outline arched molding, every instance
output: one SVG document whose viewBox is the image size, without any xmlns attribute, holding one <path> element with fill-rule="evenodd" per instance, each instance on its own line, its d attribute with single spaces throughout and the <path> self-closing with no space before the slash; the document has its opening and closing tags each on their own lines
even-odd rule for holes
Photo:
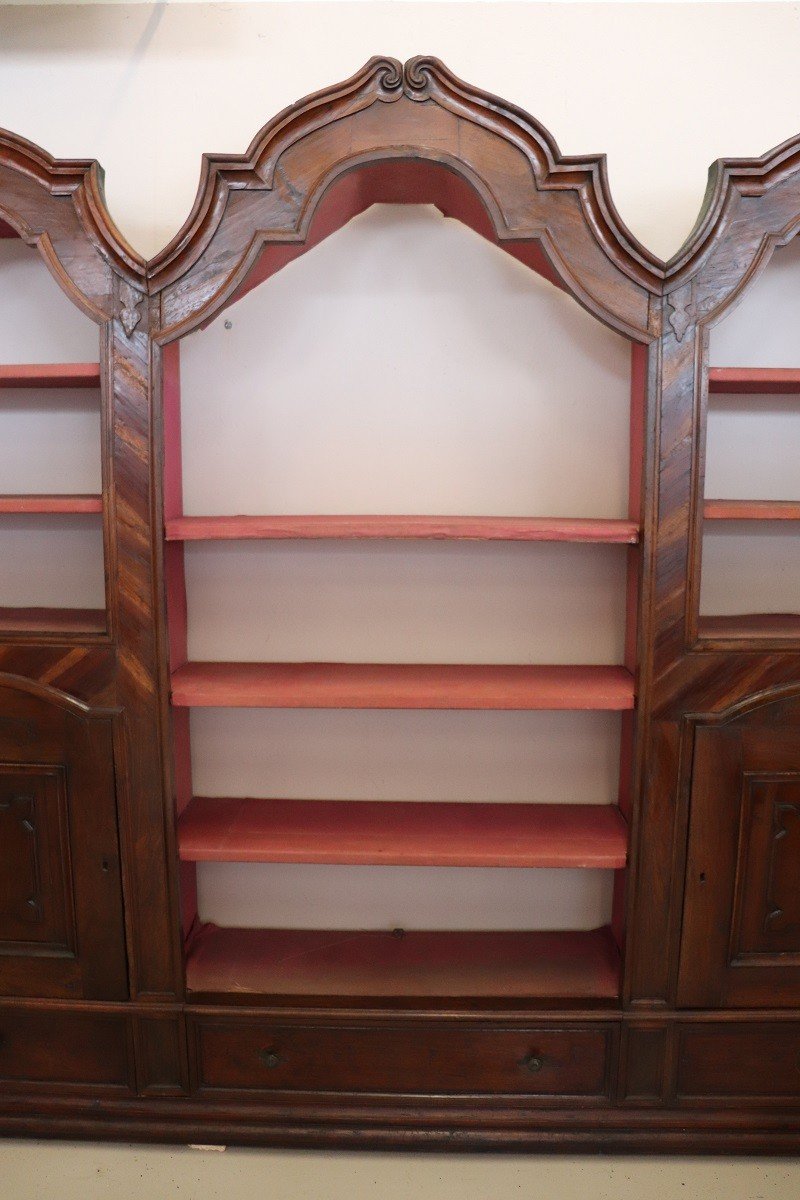
<svg viewBox="0 0 800 1200">
<path fill-rule="evenodd" d="M 445 211 L 435 188 L 424 190 L 434 168 L 445 169 L 478 196 L 487 218 L 486 235 L 571 292 L 592 314 L 629 338 L 646 342 L 658 335 L 658 300 L 662 289 L 662 264 L 637 242 L 621 222 L 610 195 L 604 156 L 563 157 L 553 139 L 533 118 L 501 100 L 464 84 L 435 59 L 414 58 L 403 66 L 393 59 L 375 58 L 350 79 L 287 108 L 259 132 L 244 155 L 205 157 L 197 199 L 184 228 L 148 266 L 149 290 L 160 295 L 162 312 L 160 340 L 168 341 L 202 325 L 251 284 L 246 281 L 264 252 L 277 246 L 294 246 L 298 254 L 316 241 L 317 211 L 350 174 L 373 171 L 381 164 L 403 164 L 419 173 L 421 184 L 416 196 L 400 195 L 400 202 L 435 203 Z M 375 190 L 352 188 L 352 207 L 342 206 L 336 229 L 371 203 L 396 200 L 388 172 Z M 465 220 L 457 204 L 449 214 Z M 260 279 L 273 272 L 267 267 L 260 270 Z"/>
<path fill-rule="evenodd" d="M 108 214 L 103 193 L 103 172 L 96 160 L 56 159 L 35 144 L 5 130 L 0 131 L 0 221 L 10 228 L 28 245 L 38 250 L 59 285 L 71 300 L 96 322 L 102 322 L 114 316 L 114 276 L 144 290 L 145 262 L 125 241 Z"/>
<path fill-rule="evenodd" d="M 719 159 L 711 167 L 704 201 L 696 225 L 678 253 L 666 264 L 665 289 L 673 313 L 676 308 L 697 325 L 712 326 L 738 304 L 750 284 L 764 271 L 775 250 L 786 244 L 800 231 L 800 134 L 757 158 Z"/>
</svg>

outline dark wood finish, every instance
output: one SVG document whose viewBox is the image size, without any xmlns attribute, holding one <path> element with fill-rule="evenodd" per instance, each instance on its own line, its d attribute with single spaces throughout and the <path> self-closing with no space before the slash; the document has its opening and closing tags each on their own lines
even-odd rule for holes
<svg viewBox="0 0 800 1200">
<path fill-rule="evenodd" d="M 184 1025 L 181 1014 L 173 1013 L 142 1014 L 136 1020 L 136 1058 L 139 1071 L 139 1090 L 143 1095 L 163 1097 L 180 1095 L 188 1089 L 188 1068 Z"/>
<path fill-rule="evenodd" d="M 103 497 L 2 497 L 0 511 L 71 511 L 82 503 L 103 517 L 107 609 L 3 609 L 0 620 L 0 1123 L 2 1133 L 328 1146 L 798 1152 L 798 853 L 800 670 L 797 618 L 790 614 L 698 615 L 704 520 L 795 520 L 797 503 L 703 500 L 708 394 L 798 395 L 799 368 L 708 368 L 708 332 L 800 227 L 800 137 L 758 159 L 717 162 L 699 223 L 683 249 L 665 265 L 638 244 L 616 214 L 602 157 L 567 158 L 533 117 L 460 81 L 435 59 L 374 59 L 352 78 L 290 107 L 262 129 L 242 156 L 206 158 L 198 198 L 182 231 L 147 265 L 125 244 L 106 212 L 97 163 L 56 160 L 16 135 L 0 132 L 0 237 L 18 236 L 99 331 L 99 363 L 0 366 L 0 386 L 97 388 L 102 419 Z M 626 520 L 413 516 L 186 517 L 182 511 L 179 342 L 374 203 L 432 203 L 559 287 L 631 343 L 631 486 Z M 582 811 L 581 796 L 540 839 L 531 822 L 519 862 L 617 866 L 612 924 L 607 930 L 501 934 L 221 930 L 199 924 L 193 862 L 180 862 L 178 836 L 201 824 L 194 853 L 221 853 L 224 800 L 192 801 L 188 704 L 309 703 L 612 708 L 623 713 L 619 810 L 598 810 L 596 837 L 578 821 L 580 855 L 562 825 Z M 188 662 L 183 541 L 219 537 L 476 538 L 604 542 L 628 545 L 627 629 L 623 662 L 615 667 L 489 667 Z M 325 819 L 301 847 L 290 830 L 233 824 L 233 853 L 440 862 L 448 855 L 509 861 L 502 821 L 468 846 L 424 826 L 434 808 L 392 830 L 367 849 Z M 630 829 L 625 869 L 622 817 Z"/>
<path fill-rule="evenodd" d="M 207 1018 L 196 1023 L 198 1085 L 205 1091 L 271 1091 L 276 1090 L 326 1092 L 517 1094 L 554 1097 L 563 1102 L 573 1097 L 599 1102 L 609 1099 L 611 1027 L 601 1026 L 555 1030 L 525 1026 L 513 1030 L 484 1027 L 458 1027 L 433 1021 L 427 1028 L 411 1025 L 305 1026 L 246 1019 L 238 1021 Z"/>
<path fill-rule="evenodd" d="M 130 1092 L 132 1071 L 125 1017 L 120 1013 L 63 1012 L 38 1009 L 28 1011 L 19 1008 L 0 1011 L 0 1083 L 4 1091 L 40 1088 L 44 1085 L 59 1090 L 78 1090 L 84 1084 Z"/>
<path fill-rule="evenodd" d="M 800 871 L 800 702 L 781 702 L 761 707 L 730 722 L 700 727 L 696 730 L 686 884 L 686 898 L 678 1003 L 689 1007 L 800 1006 L 800 891 L 796 885 Z"/>
<path fill-rule="evenodd" d="M 2 607 L 0 611 L 0 633 L 11 632 L 19 636 L 32 633 L 53 633 L 57 635 L 88 634 L 100 634 L 105 632 L 107 623 L 106 609 L 68 609 L 33 607 L 16 608 Z"/>
<path fill-rule="evenodd" d="M 174 541 L 265 539 L 272 540 L 301 539 L 404 539 L 537 541 L 611 544 L 637 544 L 640 532 L 635 521 L 580 518 L 372 516 L 238 516 L 182 516 L 166 521 L 166 540 Z"/>
<path fill-rule="evenodd" d="M 273 862 L 453 866 L 558 867 L 620 869 L 627 862 L 627 823 L 614 806 L 337 801 L 279 800 L 195 797 L 179 818 L 179 847 L 182 861 Z"/>
<path fill-rule="evenodd" d="M 367 708 L 520 710 L 529 709 L 606 709 L 620 711 L 634 707 L 634 679 L 625 668 L 598 666 L 516 666 L 330 663 L 192 663 L 182 666 L 172 674 L 172 702 L 179 707 Z"/>
<path fill-rule="evenodd" d="M 626 1026 L 623 1037 L 623 1076 L 624 1084 L 623 1099 L 629 1103 L 660 1105 L 663 1101 L 665 1086 L 665 1065 L 668 1036 L 666 1028 L 632 1024 Z"/>
<path fill-rule="evenodd" d="M 458 932 L 226 929 L 211 924 L 198 927 L 188 946 L 187 983 L 192 1000 L 203 1002 L 225 1001 L 243 1004 L 280 996 L 291 1002 L 334 996 L 344 1000 L 409 1002 L 486 998 L 532 1002 L 615 1000 L 619 989 L 619 954 L 609 930 L 550 932 Z"/>
<path fill-rule="evenodd" d="M 677 1052 L 677 1094 L 684 1102 L 707 1103 L 721 1100 L 746 1105 L 800 1106 L 800 1025 L 783 1025 L 779 1028 L 766 1024 L 751 1023 L 736 1026 L 710 1025 L 681 1029 Z"/>
<path fill-rule="evenodd" d="M 90 711 L 43 687 L 0 676 L 0 957 L 0 995 L 62 996 L 75 998 L 124 999 L 129 995 L 123 929 L 111 717 Z"/>
<path fill-rule="evenodd" d="M 764 613 L 718 616 L 699 616 L 698 629 L 700 637 L 710 639 L 736 639 L 765 640 L 800 639 L 800 614 L 787 614 Z"/>
</svg>

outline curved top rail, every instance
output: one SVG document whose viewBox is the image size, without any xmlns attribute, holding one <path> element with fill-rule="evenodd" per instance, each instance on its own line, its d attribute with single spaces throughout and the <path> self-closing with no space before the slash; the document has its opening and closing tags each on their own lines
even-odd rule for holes
<svg viewBox="0 0 800 1200">
<path fill-rule="evenodd" d="M 593 314 L 626 335 L 646 342 L 659 332 L 652 298 L 661 296 L 664 266 L 624 226 L 611 199 L 604 156 L 564 157 L 550 134 L 528 114 L 459 80 L 437 59 L 417 57 L 403 65 L 391 58 L 373 58 L 355 75 L 284 110 L 259 132 L 244 155 L 204 157 L 199 189 L 191 214 L 178 234 L 148 265 L 149 291 L 161 294 L 163 317 L 161 338 L 168 341 L 208 321 L 243 288 L 247 277 L 268 247 L 294 245 L 297 254 L 306 249 L 317 206 L 347 175 L 392 162 L 432 178 L 431 167 L 443 168 L 458 180 L 458 187 L 478 196 L 490 224 L 487 236 L 572 292 Z M 373 202 L 409 201 L 408 178 L 387 170 L 367 187 L 351 184 L 350 207 L 325 227 L 327 234 Z M 481 221 L 464 216 L 451 188 L 446 200 L 422 183 L 412 201 L 433 203 L 477 228 Z"/>
<path fill-rule="evenodd" d="M 714 161 L 709 168 L 707 187 L 697 220 L 682 246 L 665 265 L 665 273 L 668 279 L 696 271 L 704 255 L 709 253 L 712 243 L 719 235 L 731 203 L 738 197 L 761 197 L 775 186 L 793 177 L 800 169 L 800 133 L 759 156 L 752 158 L 721 158 Z"/>
<path fill-rule="evenodd" d="M 681 306 L 694 321 L 712 321 L 738 301 L 749 283 L 763 270 L 777 247 L 783 245 L 800 231 L 800 134 L 758 157 L 719 159 L 711 165 L 704 200 L 696 223 L 684 244 L 665 266 L 665 290 L 669 296 L 683 289 L 684 295 Z"/>
<path fill-rule="evenodd" d="M 31 141 L 5 130 L 0 130 L 0 221 L 29 245 L 37 247 L 61 286 L 74 301 L 96 320 L 107 319 L 112 313 L 112 279 L 115 275 L 143 289 L 146 270 L 145 261 L 130 246 L 116 227 L 106 207 L 103 188 L 103 171 L 94 159 L 56 159 Z"/>
</svg>

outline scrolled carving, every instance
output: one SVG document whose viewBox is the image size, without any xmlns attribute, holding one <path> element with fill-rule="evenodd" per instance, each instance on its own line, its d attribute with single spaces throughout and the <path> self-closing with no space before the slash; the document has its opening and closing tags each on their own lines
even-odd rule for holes
<svg viewBox="0 0 800 1200">
<path fill-rule="evenodd" d="M 404 75 L 403 66 L 399 60 L 392 58 L 375 58 L 367 65 L 372 69 L 379 84 L 379 98 L 390 101 L 397 100 L 403 91 Z"/>
<path fill-rule="evenodd" d="M 120 285 L 119 294 L 120 305 L 118 314 L 126 334 L 130 338 L 141 320 L 141 314 L 139 310 L 144 300 L 144 295 L 133 287 L 126 281 L 122 281 Z"/>
<path fill-rule="evenodd" d="M 678 341 L 681 342 L 690 324 L 695 320 L 697 315 L 694 291 L 694 284 L 690 283 L 672 293 L 666 298 L 670 311 L 669 321 Z"/>
<path fill-rule="evenodd" d="M 434 56 L 415 56 L 403 64 L 392 57 L 374 57 L 348 79 L 313 94 L 282 111 L 258 132 L 245 154 L 205 158 L 196 204 L 185 226 L 148 265 L 148 294 L 161 296 L 161 338 L 168 340 L 209 321 L 244 284 L 266 246 L 283 242 L 303 244 L 328 189 L 352 172 L 394 161 L 439 164 L 466 180 L 490 211 L 498 240 L 541 241 L 552 271 L 587 309 L 627 337 L 652 339 L 651 297 L 662 297 L 663 263 L 639 244 L 622 223 L 611 199 L 603 156 L 566 157 L 544 127 L 524 111 L 461 80 Z M 263 193 L 245 205 L 237 192 Z M 384 111 L 365 118 L 362 114 L 376 104 Z"/>
<path fill-rule="evenodd" d="M 435 70 L 435 62 L 427 56 L 415 56 L 406 62 L 404 66 L 404 91 L 409 98 L 416 101 L 426 101 L 430 96 L 432 77 Z"/>
</svg>

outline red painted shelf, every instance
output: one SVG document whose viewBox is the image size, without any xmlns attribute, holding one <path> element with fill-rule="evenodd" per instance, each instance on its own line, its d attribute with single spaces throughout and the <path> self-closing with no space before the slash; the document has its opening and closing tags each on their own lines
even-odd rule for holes
<svg viewBox="0 0 800 1200">
<path fill-rule="evenodd" d="M 72 634 L 103 633 L 106 629 L 106 609 L 79 609 L 36 607 L 2 607 L 0 611 L 0 632 Z"/>
<path fill-rule="evenodd" d="M 800 393 L 800 368 L 755 368 L 736 367 L 732 368 L 711 368 L 708 374 L 709 392 L 713 394 L 770 394 L 775 395 Z"/>
<path fill-rule="evenodd" d="M 26 495 L 5 494 L 0 496 L 0 513 L 7 514 L 23 513 L 46 514 L 72 514 L 103 513 L 102 495 L 80 495 L 76 494 L 62 495 L 48 494 Z"/>
<path fill-rule="evenodd" d="M 195 797 L 179 818 L 179 848 L 182 861 L 259 862 L 333 864 L 620 869 L 627 863 L 628 826 L 616 807 L 584 805 L 284 800 Z"/>
<path fill-rule="evenodd" d="M 721 639 L 800 639 L 800 615 L 796 614 L 751 614 L 712 616 L 700 616 L 698 630 L 701 637 Z"/>
<path fill-rule="evenodd" d="M 640 538 L 637 522 L 617 519 L 558 518 L 350 515 L 238 516 L 182 516 L 166 522 L 167 541 L 239 540 L 248 539 L 418 539 L 535 541 L 613 544 L 636 544 Z"/>
<path fill-rule="evenodd" d="M 709 520 L 800 520 L 800 501 L 740 500 L 705 500 L 704 505 L 704 519 Z"/>
<path fill-rule="evenodd" d="M 200 925 L 187 947 L 187 986 L 192 1000 L 211 1002 L 217 999 L 246 1003 L 264 998 L 335 997 L 339 999 L 396 997 L 401 999 L 488 998 L 529 1000 L 613 1000 L 619 996 L 620 956 L 610 930 L 551 932 L 409 932 L 401 934 L 379 931 L 246 929 Z"/>
<path fill-rule="evenodd" d="M 625 710 L 634 708 L 634 683 L 632 673 L 619 666 L 564 666 L 296 663 L 192 662 L 172 674 L 172 702 L 180 707 L 368 708 L 373 709 Z"/>
<path fill-rule="evenodd" d="M 0 364 L 0 388 L 98 388 L 100 384 L 100 363 L 52 363 L 50 364 Z"/>
</svg>

